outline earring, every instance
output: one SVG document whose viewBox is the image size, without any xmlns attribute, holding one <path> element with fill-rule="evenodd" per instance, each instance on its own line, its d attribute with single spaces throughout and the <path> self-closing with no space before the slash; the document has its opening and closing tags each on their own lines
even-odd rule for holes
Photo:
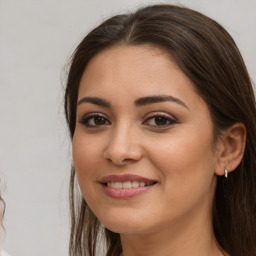
<svg viewBox="0 0 256 256">
<path fill-rule="evenodd" d="M 226 168 L 224 171 L 225 173 L 224 174 L 225 178 L 228 178 L 228 172 Z"/>
</svg>

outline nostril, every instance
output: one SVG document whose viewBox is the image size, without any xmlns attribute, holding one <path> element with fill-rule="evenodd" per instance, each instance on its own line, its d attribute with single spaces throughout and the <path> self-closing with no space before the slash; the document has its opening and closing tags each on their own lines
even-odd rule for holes
<svg viewBox="0 0 256 256">
<path fill-rule="evenodd" d="M 121 144 L 114 141 L 112 141 L 112 143 L 105 149 L 104 154 L 104 158 L 105 158 L 107 162 L 112 163 L 116 165 L 123 165 L 135 162 L 141 159 L 142 155 L 142 151 L 140 147 L 137 144 L 133 145 L 126 143 L 124 144 L 126 145 L 119 145 Z"/>
<path fill-rule="evenodd" d="M 136 160 L 129 158 L 127 158 L 122 161 L 124 162 L 129 162 L 134 161 Z"/>
<path fill-rule="evenodd" d="M 109 163 L 120 166 L 135 162 L 136 162 L 136 160 L 129 158 L 121 159 L 123 158 L 106 158 L 106 161 Z"/>
</svg>

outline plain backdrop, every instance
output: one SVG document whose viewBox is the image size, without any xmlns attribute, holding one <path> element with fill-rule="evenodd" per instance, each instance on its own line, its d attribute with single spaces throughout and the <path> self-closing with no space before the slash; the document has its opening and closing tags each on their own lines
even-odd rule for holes
<svg viewBox="0 0 256 256">
<path fill-rule="evenodd" d="M 63 113 L 63 87 L 65 83 L 65 74 L 64 69 L 70 55 L 78 43 L 89 30 L 111 15 L 127 11 L 148 3 L 159 3 L 160 1 L 124 0 L 52 0 L 48 1 L 34 0 L 0 0 L 0 163 L 1 191 L 6 202 L 6 209 L 4 221 L 5 231 L 2 236 L 3 248 L 13 256 L 63 256 L 68 255 L 69 218 L 68 201 L 68 191 L 69 169 L 71 161 L 71 148 Z M 202 12 L 218 21 L 231 33 L 238 45 L 244 58 L 253 81 L 256 81 L 256 53 L 255 49 L 256 41 L 256 0 L 185 0 L 183 1 L 161 1 L 163 3 L 171 3 L 182 4 Z"/>
</svg>

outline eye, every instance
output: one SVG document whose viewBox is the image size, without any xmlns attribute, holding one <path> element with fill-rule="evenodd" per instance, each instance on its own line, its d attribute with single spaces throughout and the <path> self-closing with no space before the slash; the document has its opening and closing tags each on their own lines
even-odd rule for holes
<svg viewBox="0 0 256 256">
<path fill-rule="evenodd" d="M 160 114 L 156 115 L 155 115 L 148 118 L 142 123 L 150 126 L 158 127 L 163 128 L 161 127 L 166 127 L 174 124 L 178 122 L 174 120 L 174 119 L 164 115 L 158 115 Z"/>
<path fill-rule="evenodd" d="M 109 120 L 101 115 L 99 114 L 89 114 L 85 116 L 80 122 L 82 124 L 87 127 L 92 127 L 92 128 L 100 126 L 107 125 L 111 124 Z"/>
</svg>

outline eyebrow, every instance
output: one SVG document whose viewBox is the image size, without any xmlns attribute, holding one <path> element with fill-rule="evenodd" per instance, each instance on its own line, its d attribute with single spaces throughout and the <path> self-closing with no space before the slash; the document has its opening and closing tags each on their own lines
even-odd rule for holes
<svg viewBox="0 0 256 256">
<path fill-rule="evenodd" d="M 141 106 L 145 106 L 151 104 L 164 102 L 169 101 L 176 103 L 188 109 L 189 109 L 187 105 L 184 102 L 177 98 L 172 96 L 166 95 L 158 95 L 154 96 L 149 96 L 140 98 L 134 101 L 135 105 L 136 106 L 140 107 Z M 111 103 L 108 101 L 102 98 L 96 97 L 84 97 L 78 101 L 77 106 L 83 103 L 90 103 L 101 106 L 106 107 L 111 107 Z"/>
<path fill-rule="evenodd" d="M 109 107 L 111 106 L 110 102 L 109 102 L 106 100 L 101 98 L 95 97 L 85 97 L 81 99 L 80 99 L 77 104 L 77 106 L 83 103 L 90 103 L 101 106 L 105 107 Z"/>
<path fill-rule="evenodd" d="M 169 101 L 176 103 L 188 109 L 189 109 L 187 105 L 184 102 L 177 98 L 172 96 L 166 95 L 158 95 L 154 96 L 149 96 L 137 99 L 135 102 L 135 105 L 138 106 L 143 106 L 155 103 L 159 103 Z"/>
</svg>

